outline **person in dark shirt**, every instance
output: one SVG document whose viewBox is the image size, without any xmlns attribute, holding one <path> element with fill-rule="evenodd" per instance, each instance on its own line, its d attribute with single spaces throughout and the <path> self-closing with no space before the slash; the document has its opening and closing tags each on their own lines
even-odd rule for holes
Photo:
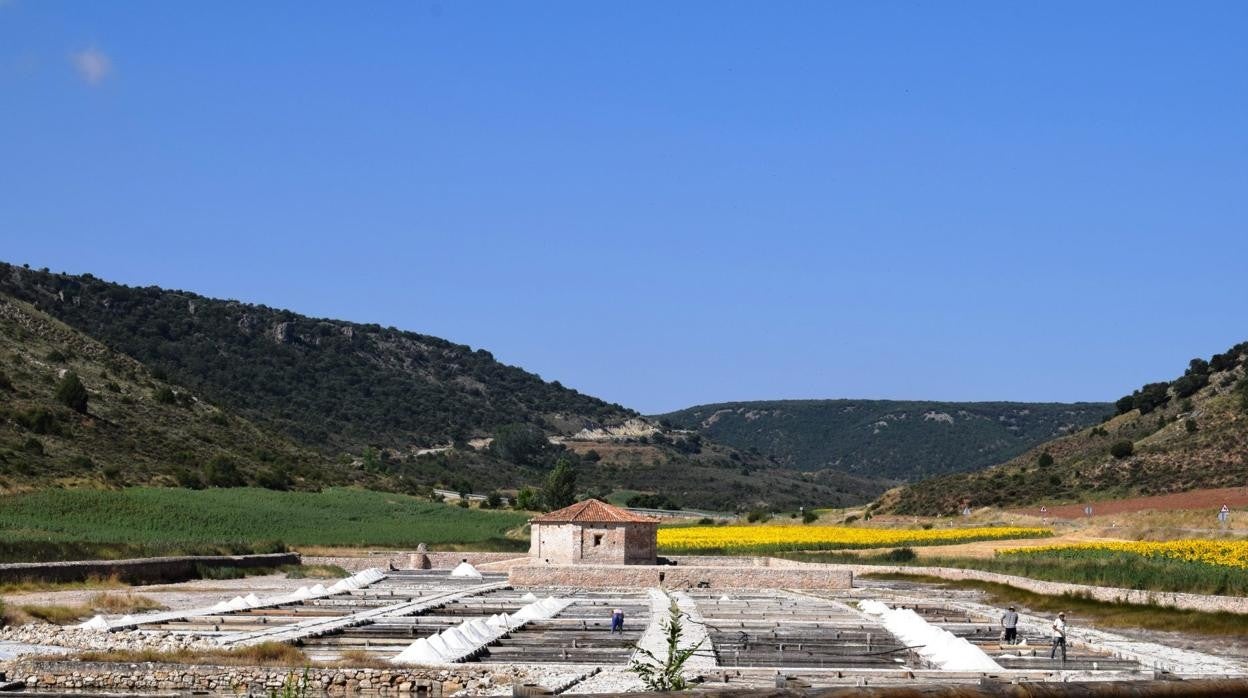
<svg viewBox="0 0 1248 698">
<path fill-rule="evenodd" d="M 617 608 L 612 612 L 610 631 L 612 633 L 617 632 L 623 632 L 624 622 L 624 613 L 622 609 Z"/>
</svg>

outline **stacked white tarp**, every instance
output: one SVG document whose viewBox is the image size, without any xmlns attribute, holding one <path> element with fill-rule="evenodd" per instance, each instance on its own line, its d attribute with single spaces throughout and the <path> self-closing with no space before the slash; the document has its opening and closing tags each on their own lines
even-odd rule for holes
<svg viewBox="0 0 1248 698">
<path fill-rule="evenodd" d="M 420 664 L 438 664 L 443 662 L 443 655 L 433 648 L 429 640 L 421 637 L 391 660 L 397 663 Z"/>
<path fill-rule="evenodd" d="M 455 577 L 459 577 L 481 579 L 482 575 L 475 567 L 466 561 L 462 562 L 451 571 L 450 576 Z"/>
<path fill-rule="evenodd" d="M 89 620 L 84 622 L 77 626 L 80 629 L 96 631 L 105 631 L 109 630 L 109 624 L 102 615 L 97 615 Z"/>
<path fill-rule="evenodd" d="M 915 648 L 922 657 L 944 670 L 955 671 L 977 671 L 986 672 L 1003 671 L 1002 667 L 978 647 L 966 640 L 930 623 L 910 609 L 893 609 L 878 601 L 866 600 L 859 603 L 859 608 L 867 614 L 879 616 L 884 627 L 906 646 Z"/>
<path fill-rule="evenodd" d="M 539 601 L 535 595 L 534 600 L 521 608 L 514 615 L 498 614 L 485 619 L 481 618 L 463 621 L 458 625 L 417 641 L 389 661 L 396 663 L 429 664 L 452 663 L 470 656 L 482 648 L 530 621 L 550 618 L 565 610 L 573 601 L 569 599 L 557 599 L 550 597 Z"/>
<path fill-rule="evenodd" d="M 351 591 L 365 587 L 385 577 L 384 572 L 377 568 L 369 568 L 339 581 L 327 589 L 321 583 L 311 587 L 304 586 L 289 594 L 260 598 L 253 593 L 217 603 L 212 606 L 178 611 L 162 611 L 125 617 L 111 622 L 98 615 L 99 623 L 94 618 L 78 627 L 101 630 L 120 629 L 150 623 L 161 623 L 200 616 L 226 613 L 254 608 L 276 606 Z M 86 623 L 96 623 L 88 628 Z"/>
<path fill-rule="evenodd" d="M 534 602 L 538 601 L 538 597 L 531 592 L 527 592 L 521 597 L 521 601 L 528 603 Z"/>
</svg>

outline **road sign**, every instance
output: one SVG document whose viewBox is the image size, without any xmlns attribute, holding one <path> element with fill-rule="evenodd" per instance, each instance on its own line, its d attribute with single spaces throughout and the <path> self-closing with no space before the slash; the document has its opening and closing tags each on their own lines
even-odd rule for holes
<svg viewBox="0 0 1248 698">
<path fill-rule="evenodd" d="M 1093 507 L 1089 505 L 1084 507 L 1084 514 L 1088 516 L 1091 516 L 1093 512 Z"/>
</svg>

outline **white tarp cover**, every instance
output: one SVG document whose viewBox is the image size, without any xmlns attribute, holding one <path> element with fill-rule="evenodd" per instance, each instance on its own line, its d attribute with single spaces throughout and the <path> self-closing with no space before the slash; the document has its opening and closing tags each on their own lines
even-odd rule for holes
<svg viewBox="0 0 1248 698">
<path fill-rule="evenodd" d="M 534 601 L 525 605 L 515 615 L 499 614 L 486 619 L 480 618 L 462 621 L 459 625 L 418 640 L 389 661 L 396 663 L 434 664 L 458 661 L 531 620 L 550 618 L 561 612 L 572 603 L 572 599 L 556 599 L 552 597 L 539 601 L 534 596 Z"/>
<path fill-rule="evenodd" d="M 884 627 L 906 646 L 916 647 L 919 654 L 944 670 L 955 671 L 1003 671 L 1002 667 L 978 647 L 968 641 L 930 623 L 911 609 L 892 609 L 875 600 L 865 600 L 859 603 L 859 607 L 864 613 L 879 616 Z"/>
<path fill-rule="evenodd" d="M 482 574 L 471 564 L 465 561 L 461 563 L 452 570 L 449 576 L 456 577 L 476 578 L 478 579 L 482 578 Z"/>
</svg>

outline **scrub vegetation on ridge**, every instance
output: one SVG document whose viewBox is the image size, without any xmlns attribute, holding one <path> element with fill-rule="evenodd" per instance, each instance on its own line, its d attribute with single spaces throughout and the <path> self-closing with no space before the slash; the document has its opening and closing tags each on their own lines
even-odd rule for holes
<svg viewBox="0 0 1248 698">
<path fill-rule="evenodd" d="M 1193 358 L 1184 374 L 1172 381 L 1147 384 L 1116 402 L 1117 415 L 1096 426 L 1044 443 L 1001 465 L 974 472 L 936 477 L 887 492 L 879 501 L 881 513 L 932 515 L 952 515 L 966 506 L 1013 508 L 1167 494 L 1210 488 L 1239 487 L 1248 479 L 1248 341 L 1208 358 Z"/>
</svg>

